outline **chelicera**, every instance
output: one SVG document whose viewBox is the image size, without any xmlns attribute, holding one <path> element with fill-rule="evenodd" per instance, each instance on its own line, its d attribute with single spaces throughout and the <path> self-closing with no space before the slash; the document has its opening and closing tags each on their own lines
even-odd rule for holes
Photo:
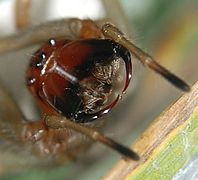
<svg viewBox="0 0 198 180">
<path fill-rule="evenodd" d="M 27 122 L 24 126 L 22 136 L 25 141 L 31 141 L 38 147 L 36 151 L 40 154 L 51 154 L 56 157 L 63 153 L 68 159 L 77 156 L 80 151 L 85 149 L 90 142 L 90 138 L 100 142 L 114 149 L 123 155 L 134 160 L 138 160 L 139 156 L 134 152 L 128 148 L 99 133 L 97 129 L 99 129 L 97 124 L 100 120 L 99 118 L 108 113 L 117 103 L 124 92 L 126 91 L 132 76 L 132 66 L 131 55 L 134 56 L 144 64 L 161 75 L 173 84 L 182 90 L 189 91 L 190 87 L 183 81 L 154 61 L 150 56 L 134 45 L 131 41 L 127 40 L 123 34 L 114 26 L 107 23 L 101 28 L 97 27 L 93 21 L 87 20 L 81 22 L 86 24 L 86 29 L 82 29 L 78 39 L 52 39 L 41 47 L 33 56 L 28 67 L 26 80 L 28 88 L 36 99 L 44 115 L 41 121 L 35 122 Z"/>
</svg>

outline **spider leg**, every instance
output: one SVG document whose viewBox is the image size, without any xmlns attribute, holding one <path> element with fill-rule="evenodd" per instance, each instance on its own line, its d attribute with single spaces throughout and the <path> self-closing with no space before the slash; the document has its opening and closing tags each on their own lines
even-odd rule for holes
<svg viewBox="0 0 198 180">
<path fill-rule="evenodd" d="M 162 76 L 175 86 L 180 89 L 184 91 L 190 91 L 190 86 L 178 77 L 165 68 L 163 67 L 155 61 L 154 60 L 151 56 L 136 46 L 129 40 L 128 40 L 120 30 L 112 24 L 106 23 L 102 28 L 103 33 L 105 36 L 110 38 L 127 48 L 132 54 L 133 55 L 145 65 L 156 72 Z"/>
<path fill-rule="evenodd" d="M 81 124 L 78 124 L 69 120 L 64 117 L 56 116 L 46 116 L 45 119 L 46 125 L 50 127 L 55 129 L 64 128 L 70 128 L 87 136 L 92 139 L 101 143 L 113 149 L 121 154 L 127 158 L 134 160 L 139 160 L 139 157 L 137 153 L 136 153 L 132 150 L 116 142 L 110 138 L 105 136 L 99 132 L 93 129 L 86 127 Z"/>
<path fill-rule="evenodd" d="M 15 6 L 16 22 L 16 26 L 18 29 L 22 29 L 27 28 L 30 24 L 30 10 L 32 2 L 32 0 L 16 0 Z"/>
<path fill-rule="evenodd" d="M 0 110 L 0 152 L 2 151 L 2 147 L 7 144 L 12 144 L 13 147 L 23 147 L 23 142 L 21 138 L 21 131 L 23 128 L 25 124 L 24 117 L 22 113 L 15 102 L 5 88 L 0 85 L 0 105 L 1 103 Z"/>
<path fill-rule="evenodd" d="M 64 19 L 52 21 L 42 24 L 24 29 L 15 34 L 5 37 L 0 38 L 0 54 L 12 51 L 19 49 L 25 48 L 32 45 L 42 43 L 48 41 L 48 40 L 53 38 L 54 39 L 58 38 L 58 39 L 62 38 L 69 39 L 77 39 L 85 37 L 88 38 L 98 37 L 100 35 L 100 31 L 96 26 L 97 22 L 96 24 L 90 20 L 91 21 L 86 20 L 82 20 L 75 18 L 66 18 Z M 92 25 L 94 30 L 91 35 L 87 36 L 88 32 L 92 29 Z M 88 28 L 87 32 L 85 29 Z M 101 35 L 103 35 L 102 32 Z"/>
</svg>

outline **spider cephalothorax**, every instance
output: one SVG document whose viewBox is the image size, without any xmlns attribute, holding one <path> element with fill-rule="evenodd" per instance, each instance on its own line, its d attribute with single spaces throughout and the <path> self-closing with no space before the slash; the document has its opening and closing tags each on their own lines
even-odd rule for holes
<svg viewBox="0 0 198 180">
<path fill-rule="evenodd" d="M 27 75 L 27 84 L 34 95 L 37 98 L 45 113 L 51 113 L 52 116 L 55 113 L 60 113 L 69 119 L 79 122 L 87 122 L 98 118 L 109 111 L 116 103 L 120 94 L 127 88 L 131 77 L 132 69 L 131 61 L 129 51 L 114 41 L 106 39 L 84 39 L 86 40 L 67 41 L 69 40 L 61 41 L 53 41 L 53 44 L 51 43 L 46 44 L 39 50 L 35 54 L 31 60 Z M 123 62 L 124 62 L 126 70 L 126 74 L 120 73 L 123 66 Z M 125 76 L 125 80 L 120 76 Z"/>
</svg>

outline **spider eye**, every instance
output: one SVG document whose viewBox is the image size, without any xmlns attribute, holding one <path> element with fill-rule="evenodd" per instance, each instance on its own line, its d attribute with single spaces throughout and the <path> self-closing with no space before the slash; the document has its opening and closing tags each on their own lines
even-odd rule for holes
<svg viewBox="0 0 198 180">
<path fill-rule="evenodd" d="M 38 69 L 42 68 L 45 63 L 46 59 L 46 55 L 43 51 L 39 51 L 36 53 L 35 54 L 33 58 L 33 60 L 31 60 L 30 66 L 36 68 L 40 68 Z"/>
</svg>

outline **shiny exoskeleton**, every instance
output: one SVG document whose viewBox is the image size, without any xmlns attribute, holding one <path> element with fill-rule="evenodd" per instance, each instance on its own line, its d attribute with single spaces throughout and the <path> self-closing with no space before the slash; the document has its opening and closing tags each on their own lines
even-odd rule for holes
<svg viewBox="0 0 198 180">
<path fill-rule="evenodd" d="M 132 73 L 132 65 L 129 51 L 123 46 L 110 39 L 105 39 L 102 30 L 92 20 L 86 20 L 70 19 L 67 24 L 69 31 L 69 35 L 74 23 L 77 23 L 77 28 L 81 28 L 77 32 L 72 39 L 52 39 L 47 42 L 38 50 L 33 54 L 28 67 L 26 79 L 26 83 L 29 89 L 36 99 L 44 115 L 42 117 L 40 121 L 28 122 L 23 125 L 22 136 L 25 142 L 30 142 L 34 144 L 32 151 L 35 154 L 40 156 L 47 155 L 54 158 L 58 161 L 62 161 L 63 157 L 68 160 L 75 158 L 88 148 L 91 143 L 91 139 L 102 143 L 114 149 L 125 156 L 135 160 L 139 160 L 139 156 L 133 151 L 100 133 L 99 131 L 103 125 L 104 119 L 96 120 L 110 111 L 116 104 L 127 88 L 131 79 Z"/>
<path fill-rule="evenodd" d="M 36 98 L 44 113 L 51 115 L 61 114 L 70 120 L 81 123 L 95 120 L 108 112 L 117 102 L 121 93 L 126 90 L 131 78 L 132 68 L 130 54 L 128 50 L 121 45 L 109 39 L 95 39 L 69 40 L 61 40 L 57 41 L 52 39 L 41 47 L 34 55 L 30 62 L 27 74 L 27 85 Z M 124 65 L 126 70 L 125 76 L 123 77 L 120 72 Z"/>
<path fill-rule="evenodd" d="M 132 150 L 103 135 L 96 130 L 102 126 L 101 121 L 95 121 L 95 120 L 108 113 L 116 104 L 127 88 L 131 79 L 132 73 L 132 66 L 130 53 L 145 65 L 159 74 L 181 90 L 186 91 L 190 91 L 190 86 L 182 80 L 155 61 L 150 55 L 143 51 L 125 37 L 123 33 L 114 25 L 107 23 L 101 29 L 92 20 L 81 20 L 79 34 L 73 39 L 58 40 L 52 39 L 46 43 L 35 53 L 30 61 L 27 73 L 27 84 L 30 90 L 35 97 L 45 116 L 42 117 L 41 121 L 26 123 L 23 128 L 22 135 L 25 141 L 30 141 L 36 144 L 39 154 L 50 154 L 58 158 L 62 159 L 62 155 L 68 159 L 75 158 L 78 154 L 86 149 L 91 142 L 89 138 L 100 142 L 119 152 L 126 157 L 135 160 L 139 160 L 139 155 Z"/>
</svg>

